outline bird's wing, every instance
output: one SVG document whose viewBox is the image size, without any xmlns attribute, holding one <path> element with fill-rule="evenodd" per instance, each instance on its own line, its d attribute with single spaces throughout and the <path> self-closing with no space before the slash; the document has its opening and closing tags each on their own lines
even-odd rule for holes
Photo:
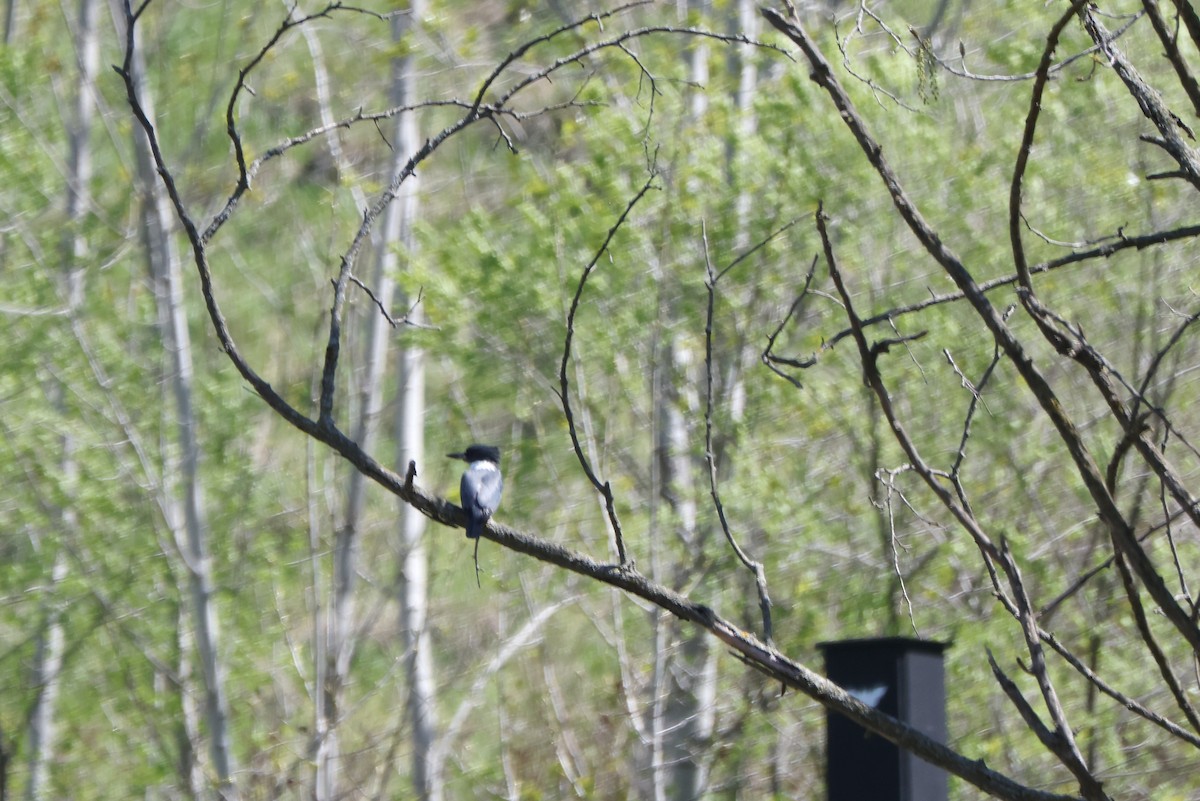
<svg viewBox="0 0 1200 801">
<path fill-rule="evenodd" d="M 494 513 L 500 502 L 503 485 L 502 477 L 498 470 L 483 471 L 476 493 L 471 500 L 471 504 L 483 517 L 489 517 Z"/>
<path fill-rule="evenodd" d="M 469 512 L 474 508 L 476 493 L 476 483 L 469 470 L 463 473 L 460 483 L 460 499 L 462 507 Z"/>
</svg>

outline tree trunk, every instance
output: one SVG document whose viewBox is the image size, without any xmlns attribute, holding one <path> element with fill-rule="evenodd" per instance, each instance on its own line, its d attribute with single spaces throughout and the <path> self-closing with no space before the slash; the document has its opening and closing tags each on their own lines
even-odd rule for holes
<svg viewBox="0 0 1200 801">
<path fill-rule="evenodd" d="M 7 0 L 5 7 L 5 11 L 3 41 L 6 47 L 11 45 L 15 38 L 15 16 L 17 0 Z"/>
<path fill-rule="evenodd" d="M 212 561 L 210 554 L 202 484 L 199 474 L 200 453 L 192 389 L 194 373 L 186 315 L 183 303 L 181 265 L 169 232 L 173 216 L 169 201 L 157 175 L 143 130 L 134 128 L 134 146 L 139 184 L 142 194 L 142 231 L 158 313 L 158 324 L 168 360 L 166 381 L 171 387 L 175 409 L 176 441 L 164 461 L 164 486 L 166 490 L 168 523 L 181 555 L 188 578 L 194 641 L 204 683 L 204 717 L 207 728 L 212 772 L 221 798 L 237 798 L 239 794 L 232 777 L 236 769 L 230 738 L 225 672 L 219 653 L 219 624 L 213 594 Z M 141 47 L 135 46 L 131 68 L 140 99 L 149 120 L 154 120 L 153 101 L 144 80 L 145 70 Z"/>
<path fill-rule="evenodd" d="M 67 122 L 67 145 L 66 228 L 61 247 L 65 270 L 62 283 L 63 301 L 69 315 L 75 316 L 83 300 L 83 262 L 88 245 L 83 234 L 83 223 L 90 200 L 91 160 L 89 138 L 94 108 L 92 96 L 99 59 L 99 42 L 96 29 L 97 3 L 93 0 L 80 0 L 75 33 L 75 51 L 79 75 L 71 118 Z M 53 562 L 45 606 L 44 628 L 39 634 L 34 660 L 32 682 L 37 691 L 29 722 L 27 799 L 47 798 L 50 761 L 56 738 L 56 715 L 65 640 L 57 589 L 69 570 L 63 549 L 59 547 Z M 74 437 L 65 426 L 60 441 L 60 474 L 70 496 L 78 479 Z M 71 536 L 77 527 L 76 515 L 69 499 L 59 513 L 59 538 Z M 59 414 L 66 414 L 66 388 L 56 381 L 51 389 Z M 9 2 L 6 9 L 5 32 L 6 44 L 13 29 L 14 2 Z"/>
<path fill-rule="evenodd" d="M 432 758 L 437 726 L 436 693 L 432 647 L 427 622 L 428 596 L 428 558 L 424 542 L 426 518 L 410 505 L 401 502 L 399 508 L 403 546 L 402 583 L 400 601 L 406 651 L 405 665 L 409 688 L 406 711 L 412 734 L 411 780 L 416 797 L 425 801 L 441 801 L 444 778 L 435 774 Z M 405 473 L 410 462 L 424 463 L 424 353 L 419 347 L 407 345 L 399 352 L 398 369 L 400 381 L 397 409 L 397 472 Z M 384 246 L 394 267 L 396 245 L 409 257 L 415 245 L 413 225 L 418 209 L 418 182 L 415 173 L 401 185 L 397 199 L 384 222 Z M 405 113 L 396 120 L 394 174 L 401 171 L 408 157 L 420 146 L 415 114 Z M 416 77 L 411 54 L 396 60 L 393 73 L 394 105 L 407 105 L 416 102 Z M 393 39 L 398 43 L 417 35 L 425 9 L 425 0 L 413 0 L 407 14 L 393 18 Z M 413 322 L 420 322 L 420 307 L 411 309 Z"/>
<path fill-rule="evenodd" d="M 56 704 L 60 685 L 59 676 L 62 667 L 64 648 L 64 635 L 61 619 L 61 610 L 57 608 L 55 594 L 57 586 L 66 575 L 66 565 L 61 551 L 56 557 L 52 570 L 45 626 L 38 639 L 32 681 L 38 689 L 29 724 L 29 773 L 25 797 L 31 801 L 49 797 L 48 783 L 50 759 L 54 746 L 56 731 Z"/>
<path fill-rule="evenodd" d="M 414 734 L 413 782 L 420 798 L 441 797 L 429 793 L 430 782 L 425 765 L 432 725 L 432 666 L 425 623 L 427 561 L 420 542 L 425 519 L 408 506 L 401 503 L 401 527 L 405 545 L 404 584 L 402 607 L 406 637 L 406 667 L 411 687 L 408 706 Z M 330 648 L 332 663 L 327 680 L 326 713 L 330 718 L 325 754 L 326 760 L 335 760 L 338 751 L 335 724 L 355 645 L 353 635 L 359 528 L 365 504 L 366 478 L 357 471 L 351 474 L 345 521 L 335 544 L 334 586 Z M 358 398 L 359 414 L 353 437 L 365 451 L 372 450 L 383 405 L 383 384 L 392 332 L 389 321 L 372 305 L 366 328 L 366 353 Z M 412 247 L 411 224 L 416 210 L 415 176 L 409 177 L 401 187 L 396 200 L 387 207 L 381 224 L 373 286 L 379 304 L 390 312 L 394 301 L 398 250 Z M 410 459 L 421 461 L 423 449 L 423 357 L 419 350 L 406 349 L 400 353 L 401 394 L 398 415 L 398 461 L 403 471 Z M 399 173 L 417 146 L 414 115 L 405 113 L 396 119 L 392 173 Z M 410 55 L 393 60 L 391 103 L 398 106 L 409 102 L 415 89 Z M 410 35 L 422 12 L 420 3 L 412 3 L 408 12 L 393 17 L 393 40 L 399 41 Z M 336 769 L 326 764 L 324 798 L 337 797 Z"/>
<path fill-rule="evenodd" d="M 365 507 L 367 480 L 360 471 L 351 471 L 348 481 L 345 520 L 335 536 L 332 597 L 329 633 L 329 663 L 326 673 L 324 711 L 327 718 L 320 771 L 324 774 L 325 784 L 317 798 L 333 799 L 338 797 L 340 746 L 337 729 L 352 659 L 357 643 L 355 635 L 357 572 L 359 568 L 360 529 Z M 357 396 L 358 415 L 353 425 L 352 437 L 365 452 L 374 450 L 383 405 L 382 377 L 386 374 L 391 327 L 388 321 L 373 303 L 366 307 L 364 352 Z M 388 223 L 398 204 L 394 201 L 387 209 L 371 282 L 376 300 L 383 309 L 391 311 L 394 295 L 394 255 L 387 244 L 395 240 L 389 233 Z"/>
<path fill-rule="evenodd" d="M 695 120 L 701 118 L 708 109 L 707 87 L 709 76 L 709 60 L 710 50 L 707 40 L 702 38 L 690 39 L 687 57 L 689 72 L 689 80 L 693 88 L 689 93 L 689 114 Z M 677 0 L 681 21 L 687 24 L 692 24 L 691 16 L 708 17 L 712 9 L 712 0 Z"/>
<path fill-rule="evenodd" d="M 313 657 L 315 678 L 314 707 L 314 732 L 310 745 L 314 776 L 313 797 L 315 801 L 333 801 L 338 795 L 339 761 L 340 748 L 337 727 L 337 711 L 345 676 L 337 672 L 339 647 L 334 641 L 334 631 L 349 632 L 353 624 L 351 609 L 352 596 L 342 596 L 341 607 L 333 603 L 326 610 L 321 589 L 323 578 L 318 555 L 323 549 L 319 542 L 319 525 L 312 507 L 314 456 L 310 451 L 307 462 L 310 503 L 309 526 L 310 562 L 312 570 Z M 332 127 L 335 122 L 330 103 L 329 80 L 318 34 L 311 26 L 302 26 L 301 30 L 312 58 L 315 95 L 322 125 Z M 335 130 L 325 139 L 337 182 L 347 173 L 344 152 L 338 135 Z M 339 535 L 335 542 L 335 569 L 349 570 L 350 580 L 335 586 L 333 598 L 338 598 L 337 586 L 350 590 L 353 586 L 353 547 L 338 551 L 337 546 L 345 543 Z M 349 510 L 360 506 L 363 488 L 358 476 L 351 476 Z M 367 205 L 362 191 L 356 184 L 350 190 L 361 214 Z"/>
<path fill-rule="evenodd" d="M 731 163 L 732 168 L 736 173 L 746 161 L 743 142 L 755 133 L 757 124 L 753 103 L 758 79 L 755 58 L 757 54 L 747 47 L 736 51 L 735 61 L 738 78 L 735 101 L 737 112 L 736 138 Z M 749 228 L 753 201 L 753 194 L 748 187 L 748 182 L 735 175 L 735 186 L 739 187 L 735 199 L 735 212 L 737 224 L 734 247 L 739 253 L 751 245 Z M 757 38 L 759 26 L 759 15 L 754 0 L 737 0 L 736 32 L 753 39 Z"/>
<path fill-rule="evenodd" d="M 708 749 L 715 721 L 716 653 L 709 638 L 691 627 L 682 627 L 677 620 L 667 618 L 658 620 L 664 634 L 656 639 L 655 711 L 651 737 L 655 752 L 655 799 L 690 801 L 703 795 L 708 776 Z M 678 527 L 678 538 L 684 545 L 682 560 L 676 567 L 677 574 L 686 575 L 692 571 L 691 561 L 703 548 L 697 516 L 693 461 L 690 457 L 692 436 L 684 411 L 690 387 L 687 366 L 690 360 L 676 340 L 664 349 L 666 380 L 659 401 L 662 430 L 662 486 Z"/>
<path fill-rule="evenodd" d="M 715 653 L 710 639 L 691 627 L 682 628 L 675 619 L 659 619 L 660 633 L 656 638 L 654 704 L 650 737 L 654 755 L 654 800 L 689 801 L 701 797 L 707 784 L 709 740 L 713 731 L 716 680 Z M 685 548 L 676 566 L 677 580 L 692 573 L 692 562 L 703 547 L 699 525 L 691 444 L 693 434 L 684 411 L 694 397 L 688 366 L 691 360 L 678 337 L 673 336 L 664 344 L 661 362 L 664 375 L 656 402 L 659 406 L 662 489 L 673 514 L 679 540 Z M 710 52 L 706 41 L 693 41 L 687 54 L 689 80 L 693 87 L 688 108 L 693 123 L 698 123 L 709 109 L 706 91 L 710 72 Z M 688 0 L 687 7 L 690 14 L 707 16 L 711 10 L 711 0 Z M 669 320 L 676 320 L 679 315 L 674 298 L 667 300 Z M 678 330 L 674 324 L 668 324 L 667 331 Z"/>
</svg>

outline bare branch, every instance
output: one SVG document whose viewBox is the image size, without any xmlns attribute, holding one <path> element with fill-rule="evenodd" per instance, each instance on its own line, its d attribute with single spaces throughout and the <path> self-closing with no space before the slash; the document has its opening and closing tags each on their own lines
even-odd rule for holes
<svg viewBox="0 0 1200 801">
<path fill-rule="evenodd" d="M 958 479 L 962 465 L 965 460 L 967 443 L 969 439 L 973 420 L 978 407 L 982 404 L 982 391 L 993 373 L 1001 358 L 999 348 L 995 346 L 992 358 L 977 384 L 970 381 L 962 372 L 954 361 L 949 349 L 943 349 L 943 353 L 953 370 L 960 378 L 963 386 L 971 395 L 955 460 L 950 470 L 950 474 L 959 488 L 960 498 L 964 496 Z"/>
<path fill-rule="evenodd" d="M 616 511 L 610 482 L 599 480 L 582 449 L 570 403 L 569 383 L 567 373 L 571 355 L 572 342 L 575 334 L 574 323 L 586 282 L 615 235 L 639 201 L 653 188 L 656 175 L 652 173 L 641 188 L 629 202 L 582 273 L 566 319 L 566 333 L 559 374 L 559 394 L 575 454 L 587 478 L 604 499 L 607 513 L 612 527 L 620 565 L 625 566 L 628 562 L 621 526 Z"/>
<path fill-rule="evenodd" d="M 707 233 L 703 232 L 707 298 L 705 337 L 705 459 L 708 470 L 710 493 L 723 532 L 730 547 L 744 567 L 754 576 L 763 623 L 764 640 L 770 645 L 773 641 L 773 630 L 771 612 L 772 603 L 768 591 L 765 569 L 761 562 L 751 559 L 739 545 L 730 528 L 719 492 L 716 459 L 713 442 L 714 438 L 713 409 L 713 321 L 717 282 L 735 266 L 796 222 L 792 222 L 735 259 L 718 274 L 714 269 L 709 255 Z"/>
<path fill-rule="evenodd" d="M 886 494 L 882 502 L 872 500 L 873 505 L 885 513 L 887 522 L 888 544 L 892 559 L 892 569 L 908 612 L 909 621 L 915 636 L 921 637 L 916 620 L 912 601 L 909 595 L 900 562 L 900 545 L 895 523 L 895 507 L 892 496 L 899 496 L 902 504 L 909 509 L 913 508 L 897 485 L 895 480 L 898 473 L 904 472 L 910 467 L 906 465 L 898 469 L 890 470 L 881 468 L 875 471 L 875 479 L 884 486 Z"/>
<path fill-rule="evenodd" d="M 1141 250 L 1153 246 L 1200 236 L 1200 226 L 1188 226 L 1156 233 L 1129 237 L 1120 231 L 1111 242 L 1034 265 L 1027 270 L 1031 276 L 1099 258 L 1107 258 L 1127 249 Z M 895 307 L 862 319 L 862 325 L 869 327 L 933 307 L 962 300 L 966 297 L 962 290 L 933 295 L 919 302 Z M 980 291 L 987 293 L 999 288 L 1017 285 L 1020 276 L 1013 274 L 978 284 Z M 829 338 L 821 350 L 829 350 L 852 333 L 849 328 L 844 328 Z"/>
<path fill-rule="evenodd" d="M 1036 680 L 1044 703 L 1053 723 L 1053 735 L 1048 738 L 1039 735 L 1044 744 L 1077 779 L 1084 797 L 1090 799 L 1108 799 L 1100 783 L 1088 767 L 1075 741 L 1074 735 L 1047 669 L 1040 632 L 1035 619 L 1031 603 L 1020 572 L 1006 541 L 1001 541 L 1000 562 L 1015 598 L 1017 618 L 1020 623 L 1031 661 L 1029 671 Z M 1025 716 L 1024 701 L 1019 702 L 1010 692 L 1010 696 Z M 989 653 L 994 673 L 998 670 Z"/>
<path fill-rule="evenodd" d="M 1154 354 L 1138 388 L 1134 396 L 1134 402 L 1130 410 L 1130 415 L 1135 418 L 1138 416 L 1139 406 L 1144 402 L 1150 385 L 1157 374 L 1158 370 L 1166 356 L 1180 341 L 1187 330 L 1200 319 L 1200 309 L 1185 318 L 1183 323 L 1179 325 L 1165 344 Z M 1165 415 L 1158 415 L 1165 420 Z"/>
<path fill-rule="evenodd" d="M 234 109 L 253 69 L 288 30 L 324 14 L 351 9 L 335 2 L 313 16 L 286 19 L 260 53 L 241 70 L 226 113 L 238 169 L 238 186 L 206 230 L 200 235 L 180 196 L 152 125 L 140 106 L 128 66 L 132 37 L 127 41 L 126 68 L 119 68 L 133 113 L 150 141 L 155 163 L 190 243 L 209 315 L 223 349 L 247 382 L 281 416 L 312 439 L 329 445 L 365 475 L 439 523 L 462 525 L 462 510 L 416 486 L 413 467 L 405 477 L 384 468 L 335 426 L 334 405 L 343 312 L 348 284 L 361 288 L 393 326 L 399 324 L 354 271 L 355 260 L 378 215 L 394 200 L 400 186 L 444 141 L 480 121 L 494 125 L 512 150 L 511 120 L 583 104 L 576 99 L 528 113 L 507 106 L 518 92 L 607 47 L 631 60 L 655 93 L 654 78 L 629 42 L 652 33 L 700 35 L 728 43 L 765 47 L 746 38 L 671 27 L 640 28 L 592 43 L 529 73 L 499 93 L 500 78 L 535 47 L 632 8 L 635 4 L 577 20 L 532 41 L 510 54 L 481 82 L 473 100 L 416 104 L 328 123 L 286 141 L 247 164 L 235 122 Z M 464 114 L 410 155 L 392 182 L 365 211 L 356 234 L 341 257 L 334 293 L 316 420 L 288 404 L 245 360 L 231 337 L 215 298 L 206 245 L 237 205 L 262 163 L 334 130 L 433 105 L 456 108 Z M 892 322 L 902 309 L 866 321 L 856 316 L 820 212 L 817 221 L 826 258 L 849 322 L 846 332 L 859 347 L 864 376 L 879 398 L 896 439 L 922 479 L 976 542 L 1002 603 L 1022 624 L 1056 732 L 1042 724 L 1041 732 L 1068 766 L 1073 767 L 1088 798 L 1106 797 L 1087 771 L 1057 700 L 1039 647 L 1050 636 L 1040 628 L 1010 556 L 1001 562 L 1016 598 L 1015 603 L 1000 586 L 993 562 L 1000 554 L 970 510 L 958 479 L 982 388 L 1002 357 L 1010 358 L 1061 435 L 1120 553 L 1129 555 L 1132 574 L 1146 583 L 1156 604 L 1196 647 L 1196 634 L 1180 621 L 1181 610 L 1150 577 L 1154 572 L 1087 449 L 1047 383 L 1007 326 L 1007 316 L 993 308 L 983 293 L 994 286 L 1030 283 L 1029 276 L 1041 270 L 1018 263 L 1018 274 L 998 283 L 977 285 L 964 266 L 918 213 L 826 64 L 801 28 L 766 10 L 767 19 L 802 48 L 814 71 L 814 79 L 827 90 L 891 195 L 894 205 L 919 241 L 958 284 L 957 296 L 930 300 L 919 307 L 966 297 L 997 340 L 992 360 L 972 394 L 957 457 L 949 474 L 925 463 L 895 415 L 878 370 L 878 359 L 896 345 L 906 345 L 924 334 L 895 334 L 869 343 L 865 329 L 878 320 Z M 559 378 L 560 395 L 576 455 L 590 482 L 604 498 L 619 564 L 605 564 L 547 541 L 492 523 L 484 535 L 503 546 L 617 588 L 706 629 L 756 669 L 959 776 L 993 796 L 1017 799 L 1063 798 L 1024 787 L 860 703 L 774 647 L 764 569 L 738 546 L 721 503 L 714 450 L 713 333 L 717 283 L 737 264 L 795 222 L 783 228 L 718 271 L 706 257 L 707 316 L 706 333 L 707 392 L 706 453 L 712 499 L 729 545 L 745 567 L 755 575 L 763 614 L 765 643 L 718 616 L 714 611 L 642 576 L 627 555 L 610 482 L 600 480 L 584 452 L 573 416 L 567 372 L 571 359 L 576 317 L 588 279 L 639 202 L 653 186 L 653 174 L 626 207 L 582 273 L 566 321 L 566 334 Z M 815 259 L 801 291 L 768 341 L 761 360 L 773 371 L 799 385 L 783 368 L 803 369 L 814 361 L 776 356 L 773 351 L 778 338 L 811 292 Z M 1108 255 L 1122 249 L 1196 236 L 1200 228 L 1151 235 L 1139 243 L 1127 238 L 1039 266 L 1046 270 Z M 1138 403 L 1164 358 L 1191 323 L 1190 319 L 1156 356 L 1145 376 Z M 131 28 L 146 5 L 133 12 L 126 0 L 126 19 Z M 1094 370 L 1111 369 L 1094 353 Z M 1067 328 L 1072 339 L 1083 340 L 1080 332 Z M 1172 478 L 1175 473 L 1162 465 L 1156 469 Z M 501 96 L 487 103 L 490 92 Z"/>
<path fill-rule="evenodd" d="M 1142 0 L 1143 7 L 1164 49 L 1164 54 L 1175 70 L 1179 80 L 1179 84 L 1183 88 L 1192 104 L 1195 113 L 1200 116 L 1200 83 L 1198 83 L 1178 45 L 1177 35 L 1172 34 L 1156 0 Z"/>
<path fill-rule="evenodd" d="M 901 185 L 898 178 L 884 157 L 881 148 L 868 132 L 864 121 L 834 75 L 827 61 L 800 25 L 786 20 L 773 10 L 765 7 L 762 12 L 769 22 L 799 46 L 813 69 L 810 77 L 830 95 L 843 120 L 886 187 L 898 213 L 921 244 L 955 282 L 1014 366 L 1057 431 L 1115 544 L 1130 557 L 1131 564 L 1167 617 L 1196 651 L 1200 653 L 1200 629 L 1175 599 L 1147 555 L 1140 547 L 1132 529 L 1106 488 L 1102 472 L 1050 384 L 958 257 L 926 221 Z M 1197 508 L 1183 484 L 1150 442 L 1141 437 L 1138 442 L 1139 449 L 1170 487 L 1174 496 L 1190 509 Z M 1124 415 L 1124 409 L 1115 397 L 1106 399 L 1119 415 Z M 860 331 L 856 339 L 866 345 Z M 851 319 L 852 327 L 861 323 Z"/>
<path fill-rule="evenodd" d="M 1173 0 L 1176 10 L 1183 22 L 1194 45 L 1200 46 L 1200 17 L 1190 0 Z"/>
<path fill-rule="evenodd" d="M 204 244 L 192 219 L 182 200 L 171 171 L 166 164 L 154 126 L 147 116 L 138 97 L 132 62 L 135 44 L 134 27 L 137 17 L 131 9 L 129 0 L 124 0 L 125 20 L 124 60 L 122 66 L 114 68 L 125 83 L 127 101 L 135 118 L 146 135 L 156 169 L 167 190 L 169 199 L 189 241 L 201 283 L 202 295 L 220 345 L 243 377 L 268 404 L 285 420 L 306 433 L 314 436 L 318 431 L 318 425 L 290 405 L 263 379 L 250 366 L 238 350 L 215 298 L 212 277 Z M 339 432 L 331 431 L 332 435 L 341 436 Z M 145 9 L 143 4 L 138 13 Z"/>
<path fill-rule="evenodd" d="M 997 682 L 1016 708 L 1025 722 L 1028 729 L 1033 732 L 1048 750 L 1054 751 L 1058 746 L 1055 740 L 1056 735 L 1046 726 L 1012 680 L 1004 672 L 996 662 L 990 649 L 987 650 L 989 664 Z"/>
<path fill-rule="evenodd" d="M 973 72 L 966 67 L 966 48 L 960 41 L 959 46 L 958 68 L 951 66 L 950 62 L 936 54 L 930 45 L 914 27 L 908 30 L 928 52 L 938 66 L 955 76 L 979 82 L 1023 82 L 1035 79 L 1037 71 L 1015 74 L 982 74 Z M 1087 48 L 1052 64 L 1047 73 L 1052 76 L 1060 72 L 1068 66 L 1099 51 L 1099 46 L 1094 44 Z M 1134 25 L 1141 15 L 1135 14 L 1112 35 L 1114 39 L 1119 38 Z M 897 36 L 896 43 L 904 47 Z M 906 51 L 915 56 L 909 48 L 905 47 Z"/>
<path fill-rule="evenodd" d="M 351 275 L 350 281 L 361 289 L 370 299 L 390 326 L 394 329 L 402 325 L 425 329 L 436 330 L 435 326 L 417 322 L 412 318 L 412 314 L 421 301 L 421 292 L 419 291 L 416 299 L 407 312 L 398 320 L 392 316 L 372 290 L 365 283 L 355 276 Z"/>
<path fill-rule="evenodd" d="M 334 13 L 342 10 L 379 15 L 356 8 L 345 7 L 339 2 L 332 2 L 313 14 L 297 17 L 293 16 L 294 6 L 287 14 L 274 33 L 257 53 L 241 68 L 226 107 L 226 132 L 232 143 L 238 170 L 238 179 L 231 200 L 226 206 L 236 205 L 236 200 L 250 188 L 251 175 L 248 170 L 242 141 L 237 126 L 236 109 L 237 101 L 243 90 L 248 90 L 247 80 L 252 71 L 257 67 L 288 31 L 316 19 L 329 17 Z"/>
<path fill-rule="evenodd" d="M 1079 12 L 1087 32 L 1100 47 L 1115 72 L 1123 82 L 1143 113 L 1156 127 L 1161 138 L 1160 145 L 1177 163 L 1182 173 L 1181 177 L 1196 188 L 1200 190 L 1200 154 L 1183 139 L 1182 133 L 1194 141 L 1195 135 L 1179 116 L 1169 109 L 1157 91 L 1150 86 L 1120 50 L 1113 45 L 1113 38 L 1100 22 L 1091 7 L 1085 4 Z"/>
<path fill-rule="evenodd" d="M 1153 658 L 1163 680 L 1171 695 L 1193 729 L 1200 733 L 1200 718 L 1187 696 L 1168 660 L 1151 629 L 1132 574 L 1122 555 L 1117 553 L 1115 560 L 1136 626 L 1144 644 Z"/>
<path fill-rule="evenodd" d="M 1065 647 L 1052 633 L 1039 629 L 1040 639 L 1049 645 L 1076 671 L 1101 692 L 1110 697 L 1120 705 L 1126 708 L 1172 735 L 1196 747 L 1200 747 L 1200 737 L 1146 707 L 1135 699 L 1121 692 L 1105 681 Z"/>
<path fill-rule="evenodd" d="M 1021 211 L 1022 185 L 1042 104 L 1042 98 L 1048 81 L 1053 54 L 1057 48 L 1059 37 L 1066 26 L 1086 0 L 1073 0 L 1071 6 L 1054 24 L 1048 34 L 1040 63 L 1036 71 L 1021 143 L 1019 148 L 1010 189 L 1009 208 L 1009 233 L 1019 285 L 1028 292 L 1033 292 L 1021 235 L 1020 224 L 1023 219 Z"/>
</svg>

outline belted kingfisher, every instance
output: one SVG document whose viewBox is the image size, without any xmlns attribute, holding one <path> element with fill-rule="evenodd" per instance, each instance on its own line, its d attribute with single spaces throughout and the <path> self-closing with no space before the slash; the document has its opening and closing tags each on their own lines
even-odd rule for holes
<svg viewBox="0 0 1200 801">
<path fill-rule="evenodd" d="M 472 444 L 464 452 L 447 454 L 448 458 L 464 460 L 469 464 L 462 476 L 460 484 L 460 496 L 461 504 L 468 517 L 466 536 L 473 539 L 479 538 L 487 521 L 499 505 L 503 486 L 503 481 L 499 467 L 500 450 L 495 446 Z"/>
</svg>

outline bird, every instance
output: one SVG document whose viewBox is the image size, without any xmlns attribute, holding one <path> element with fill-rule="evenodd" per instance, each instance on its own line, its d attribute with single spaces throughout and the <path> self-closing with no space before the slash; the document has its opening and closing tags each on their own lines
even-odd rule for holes
<svg viewBox="0 0 1200 801">
<path fill-rule="evenodd" d="M 481 536 L 485 525 L 500 503 L 503 481 L 499 466 L 500 452 L 497 446 L 472 444 L 462 452 L 447 454 L 447 457 L 466 461 L 468 465 L 460 480 L 460 502 L 467 515 L 466 538 L 477 539 Z"/>
</svg>

